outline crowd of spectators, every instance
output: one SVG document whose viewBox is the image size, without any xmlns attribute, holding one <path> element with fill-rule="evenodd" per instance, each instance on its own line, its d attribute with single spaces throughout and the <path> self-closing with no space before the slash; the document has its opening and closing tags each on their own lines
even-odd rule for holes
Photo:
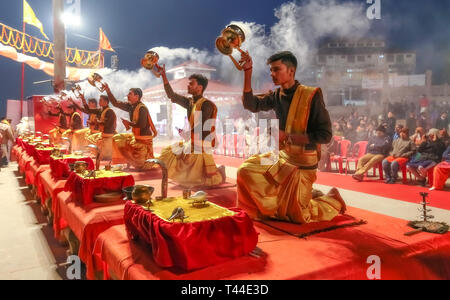
<svg viewBox="0 0 450 300">
<path fill-rule="evenodd" d="M 322 161 L 319 167 L 322 171 L 330 170 L 330 158 L 335 155 L 340 155 L 339 140 L 349 140 L 353 146 L 359 142 L 367 142 L 367 147 L 364 155 L 359 158 L 353 178 L 358 181 L 363 181 L 366 173 L 373 168 L 382 165 L 386 183 L 393 184 L 397 182 L 399 170 L 405 168 L 415 177 L 418 184 L 425 186 L 429 172 L 434 172 L 434 182 L 431 189 L 442 189 L 448 177 L 448 159 L 450 146 L 448 113 L 449 107 L 446 102 L 438 104 L 432 103 L 423 96 L 417 105 L 402 102 L 388 105 L 389 110 L 384 114 L 376 116 L 360 115 L 356 110 L 351 112 L 348 116 L 333 118 L 333 133 L 334 137 L 331 143 L 322 148 Z"/>
</svg>

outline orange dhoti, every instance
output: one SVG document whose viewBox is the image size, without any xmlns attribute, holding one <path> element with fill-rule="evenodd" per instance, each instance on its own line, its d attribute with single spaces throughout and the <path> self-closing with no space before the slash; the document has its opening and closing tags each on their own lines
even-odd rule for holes
<svg viewBox="0 0 450 300">
<path fill-rule="evenodd" d="M 89 145 L 96 145 L 100 150 L 100 159 L 103 160 L 108 160 L 108 161 L 112 160 L 113 154 L 113 139 L 114 135 L 112 134 L 105 134 L 100 132 L 100 133 L 91 134 L 86 138 Z"/>
<path fill-rule="evenodd" d="M 271 153 L 253 156 L 244 163 L 239 170 L 237 178 L 238 192 L 238 207 L 243 209 L 253 218 L 269 218 L 301 224 L 313 222 L 326 221 L 330 221 L 338 215 L 345 211 L 346 207 L 344 202 L 335 188 L 328 195 L 319 197 L 313 199 L 313 184 L 316 180 L 316 174 L 317 170 L 303 170 L 288 161 L 289 156 L 286 152 L 280 151 L 280 161 L 272 165 L 267 165 L 263 160 L 270 160 L 273 154 Z M 270 173 L 275 167 L 279 173 L 274 176 Z"/>
<path fill-rule="evenodd" d="M 443 190 L 445 186 L 446 182 L 449 177 L 450 173 L 450 163 L 448 162 L 443 162 L 439 164 L 434 168 L 433 186 L 437 189 L 435 190 Z"/>
<path fill-rule="evenodd" d="M 316 180 L 317 168 L 320 156 L 320 147 L 311 151 L 304 145 L 295 145 L 287 142 L 277 156 L 272 153 L 253 156 L 245 162 L 238 171 L 237 179 L 238 199 L 238 207 L 243 208 L 252 218 L 269 218 L 301 224 L 324 221 L 330 221 L 340 214 L 346 212 L 346 206 L 337 189 L 332 189 L 328 195 L 313 195 L 313 185 Z M 303 86 L 299 86 L 292 99 L 286 123 L 286 134 L 306 134 L 312 99 L 316 93 L 321 93 L 321 89 Z"/>
<path fill-rule="evenodd" d="M 74 131 L 73 130 L 73 134 L 71 134 L 72 142 L 72 150 L 75 151 L 84 150 L 90 143 L 88 139 L 88 137 L 96 133 L 96 132 L 88 128 L 84 128 L 86 129 L 82 129 Z"/>
<path fill-rule="evenodd" d="M 131 165 L 140 170 L 144 170 L 152 167 L 145 163 L 148 160 L 154 158 L 153 147 L 153 137 L 141 137 L 137 138 L 132 134 L 117 134 L 112 138 L 113 148 L 112 160 L 113 164 L 127 164 Z"/>
<path fill-rule="evenodd" d="M 54 145 L 57 145 L 61 143 L 61 139 L 63 134 L 65 131 L 65 130 L 59 127 L 56 127 L 50 131 L 49 134 L 50 138 L 50 142 Z"/>
<path fill-rule="evenodd" d="M 191 142 L 184 143 L 180 142 L 180 143 L 168 147 L 163 150 L 159 159 L 165 163 L 168 170 L 168 176 L 178 184 L 189 187 L 193 187 L 206 186 L 206 187 L 218 185 L 223 182 L 223 177 L 216 166 L 212 154 L 202 153 L 196 154 L 191 152 Z"/>
</svg>

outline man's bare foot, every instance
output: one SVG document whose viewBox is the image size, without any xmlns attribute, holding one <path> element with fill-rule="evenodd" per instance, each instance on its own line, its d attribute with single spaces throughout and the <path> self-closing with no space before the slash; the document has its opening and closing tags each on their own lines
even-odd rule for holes
<svg viewBox="0 0 450 300">
<path fill-rule="evenodd" d="M 340 211 L 340 214 L 345 214 L 346 210 L 347 212 L 347 207 L 345 202 L 341 196 L 339 190 L 335 188 L 333 188 L 328 192 L 327 196 L 335 199 L 341 203 L 342 207 Z"/>
<path fill-rule="evenodd" d="M 219 167 L 218 170 L 222 177 L 222 184 L 226 182 L 226 167 L 223 165 Z"/>
<path fill-rule="evenodd" d="M 352 178 L 360 182 L 362 182 L 364 179 L 364 175 L 356 175 L 356 174 L 352 176 Z"/>
<path fill-rule="evenodd" d="M 312 199 L 314 199 L 324 196 L 324 193 L 323 192 L 319 190 L 313 189 L 312 192 Z"/>
</svg>

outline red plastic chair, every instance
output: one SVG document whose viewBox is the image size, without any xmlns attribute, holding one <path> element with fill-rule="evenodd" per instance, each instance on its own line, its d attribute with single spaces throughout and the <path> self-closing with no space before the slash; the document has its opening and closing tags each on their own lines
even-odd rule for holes
<svg viewBox="0 0 450 300">
<path fill-rule="evenodd" d="M 345 174 L 347 175 L 349 167 L 350 167 L 350 162 L 354 162 L 355 164 L 355 170 L 356 170 L 358 162 L 361 157 L 365 155 L 367 149 L 368 143 L 368 141 L 363 141 L 356 143 L 353 147 L 352 152 L 352 156 L 347 158 L 346 161 L 346 169 Z"/>
<path fill-rule="evenodd" d="M 434 172 L 435 166 L 431 168 L 427 171 L 427 176 L 428 182 L 430 186 L 433 186 L 434 182 Z M 413 178 L 412 179 L 413 174 L 407 170 L 406 163 L 403 170 L 402 166 L 401 168 L 402 172 L 402 176 L 404 176 L 403 183 L 406 184 L 407 182 L 406 176 L 406 172 L 408 172 L 410 177 L 411 182 Z M 416 177 L 415 179 L 417 179 Z"/>
<path fill-rule="evenodd" d="M 431 168 L 428 171 L 428 181 L 430 186 L 433 186 L 434 184 L 434 171 L 435 167 Z"/>
<path fill-rule="evenodd" d="M 344 139 L 343 138 L 342 136 L 333 136 L 333 139 L 337 142 L 339 142 Z"/>
<path fill-rule="evenodd" d="M 224 135 L 224 136 L 225 154 L 223 155 L 228 156 L 233 156 L 234 152 L 234 139 L 232 135 L 231 134 L 228 134 Z"/>
<path fill-rule="evenodd" d="M 214 155 L 215 154 L 223 155 L 224 153 L 224 136 L 221 134 L 216 134 L 216 146 L 214 151 Z"/>
<path fill-rule="evenodd" d="M 351 147 L 351 141 L 347 140 L 341 140 L 339 143 L 339 155 L 334 155 L 330 157 L 330 161 L 331 163 L 336 162 L 334 163 L 339 164 L 339 173 L 342 174 L 343 172 L 343 163 L 344 159 L 347 159 L 347 155 Z"/>
<path fill-rule="evenodd" d="M 378 163 L 378 164 L 374 166 L 373 171 L 373 176 L 376 177 L 376 174 L 377 168 L 380 174 L 380 180 L 384 180 L 384 174 L 382 164 L 382 162 Z"/>
<path fill-rule="evenodd" d="M 400 169 L 402 173 L 402 182 L 403 184 L 407 184 L 408 183 L 407 174 L 407 166 L 406 168 L 407 163 L 400 165 Z M 410 176 L 411 178 L 411 173 Z"/>
<path fill-rule="evenodd" d="M 237 157 L 244 158 L 246 158 L 246 139 L 245 135 L 240 135 L 238 136 L 237 137 L 236 148 L 235 152 Z"/>
</svg>

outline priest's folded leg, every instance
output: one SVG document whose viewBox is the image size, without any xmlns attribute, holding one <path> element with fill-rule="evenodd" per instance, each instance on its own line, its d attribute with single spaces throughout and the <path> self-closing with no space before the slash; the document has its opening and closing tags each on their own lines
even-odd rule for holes
<svg viewBox="0 0 450 300">
<path fill-rule="evenodd" d="M 224 168 L 217 168 L 212 155 L 211 154 L 203 153 L 196 154 L 191 152 L 191 146 L 190 141 L 186 143 L 178 143 L 168 147 L 163 150 L 159 159 L 163 161 L 167 166 L 169 178 L 181 185 L 191 187 L 196 187 L 203 186 L 208 187 L 222 184 L 225 180 L 225 172 Z"/>
<path fill-rule="evenodd" d="M 118 134 L 113 137 L 113 154 L 112 160 L 113 164 L 126 164 L 134 166 L 137 170 L 143 170 L 151 168 L 153 167 L 146 164 L 146 160 L 154 158 L 153 147 L 153 138 L 138 138 L 137 140 L 133 134 Z"/>
<path fill-rule="evenodd" d="M 333 189 L 326 195 L 315 192 L 315 197 L 313 200 L 313 184 L 316 180 L 316 169 L 306 170 L 298 167 L 282 159 L 276 163 L 271 165 L 264 165 L 264 160 L 269 160 L 273 157 L 271 153 L 258 155 L 252 157 L 245 162 L 238 171 L 237 181 L 238 189 L 238 207 L 243 209 L 253 218 L 268 218 L 302 224 L 314 222 L 329 221 L 346 211 L 346 206 L 337 189 Z M 283 156 L 283 152 L 280 152 L 280 156 Z"/>
<path fill-rule="evenodd" d="M 53 145 L 57 145 L 61 143 L 61 140 L 63 132 L 64 132 L 63 129 L 59 128 L 60 127 L 56 127 L 50 131 L 49 133 L 50 139 L 50 141 Z"/>
<path fill-rule="evenodd" d="M 83 150 L 89 145 L 89 141 L 87 139 L 92 133 L 90 129 L 89 128 L 86 128 L 75 131 L 74 132 L 72 136 L 72 150 L 75 151 Z"/>
<path fill-rule="evenodd" d="M 111 161 L 113 156 L 113 134 L 106 134 L 99 132 L 100 133 L 95 133 L 88 136 L 86 139 L 89 145 L 96 145 L 100 150 L 100 157 L 102 161 Z"/>
<path fill-rule="evenodd" d="M 73 130 L 69 129 L 67 130 L 66 130 L 62 133 L 62 137 L 72 138 L 73 132 Z"/>
<path fill-rule="evenodd" d="M 88 145 L 97 145 L 98 143 L 102 138 L 102 134 L 103 133 L 100 132 L 91 134 L 86 133 L 86 137 L 85 137 L 88 143 Z M 91 133 L 90 131 L 89 133 Z"/>
<path fill-rule="evenodd" d="M 101 156 L 101 160 L 105 160 L 109 161 L 112 160 L 113 152 L 113 135 L 105 134 L 100 134 L 102 135 L 100 139 L 98 140 L 97 145 L 99 148 L 101 153 L 100 158 Z"/>
</svg>

